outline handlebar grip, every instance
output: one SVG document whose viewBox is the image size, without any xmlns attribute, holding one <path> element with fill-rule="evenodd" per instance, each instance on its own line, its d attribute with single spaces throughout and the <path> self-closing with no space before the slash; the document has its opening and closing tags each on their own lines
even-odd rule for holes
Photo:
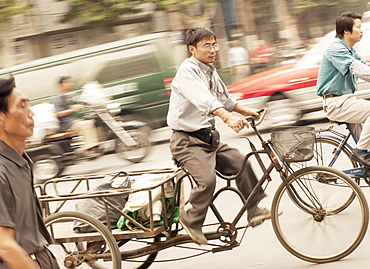
<svg viewBox="0 0 370 269">
<path fill-rule="evenodd" d="M 260 114 L 260 118 L 256 121 L 254 117 L 252 116 L 250 116 L 246 117 L 246 120 L 255 126 L 257 126 L 261 124 L 266 114 L 267 110 L 266 108 L 262 108 L 258 110 L 257 113 Z"/>
</svg>

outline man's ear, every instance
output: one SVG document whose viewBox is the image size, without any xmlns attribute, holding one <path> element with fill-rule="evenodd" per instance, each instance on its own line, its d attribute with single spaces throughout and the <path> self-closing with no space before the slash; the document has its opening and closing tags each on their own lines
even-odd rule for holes
<svg viewBox="0 0 370 269">
<path fill-rule="evenodd" d="M 188 48 L 189 52 L 193 55 L 196 49 L 196 47 L 192 45 L 189 45 Z"/>
</svg>

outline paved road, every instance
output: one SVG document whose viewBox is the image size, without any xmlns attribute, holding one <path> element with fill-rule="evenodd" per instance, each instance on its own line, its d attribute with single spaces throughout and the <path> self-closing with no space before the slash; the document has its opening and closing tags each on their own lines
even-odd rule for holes
<svg viewBox="0 0 370 269">
<path fill-rule="evenodd" d="M 253 268 L 274 269 L 307 268 L 321 269 L 364 268 L 368 268 L 370 261 L 369 248 L 370 250 L 370 239 L 368 234 L 358 249 L 348 257 L 341 261 L 335 263 L 316 265 L 305 262 L 296 258 L 287 252 L 281 245 L 274 234 L 270 220 L 265 223 L 253 229 L 248 229 L 241 245 L 233 250 L 212 254 L 207 254 L 194 258 L 172 262 L 155 263 L 149 268 L 168 269 L 172 268 L 183 269 L 195 268 L 210 269 L 221 268 L 230 269 Z M 172 163 L 168 145 L 169 129 L 162 129 L 154 134 L 154 139 L 159 143 L 154 146 L 150 154 L 143 162 L 136 164 L 131 164 L 115 155 L 108 155 L 93 161 L 79 164 L 69 168 L 65 171 L 65 175 L 81 174 L 86 173 L 107 173 L 112 171 L 125 170 L 140 170 L 144 169 L 172 167 Z M 234 147 L 238 147 L 243 154 L 250 150 L 247 141 L 239 139 L 240 135 L 247 135 L 254 143 L 258 139 L 246 130 L 240 134 L 235 134 L 226 127 L 220 126 L 223 141 Z M 159 253 L 157 260 L 165 260 L 183 256 L 195 252 L 177 248 L 171 248 Z M 280 182 L 275 176 L 267 191 L 268 197 L 263 200 L 263 205 L 269 206 L 275 190 Z M 220 206 L 225 210 L 230 211 L 235 210 L 235 201 L 228 197 L 224 197 Z M 135 264 L 124 262 L 123 269 L 134 268 Z M 316 123 L 312 123 L 319 128 L 327 126 L 327 123 Z M 370 194 L 369 189 L 364 189 L 366 196 L 370 201 Z M 269 134 L 265 133 L 263 136 L 268 139 Z M 223 183 L 220 179 L 217 184 Z"/>
</svg>

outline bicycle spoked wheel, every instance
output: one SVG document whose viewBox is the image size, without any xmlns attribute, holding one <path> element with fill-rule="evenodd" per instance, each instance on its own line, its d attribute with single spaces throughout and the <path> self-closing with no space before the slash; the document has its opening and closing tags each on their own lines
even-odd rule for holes
<svg viewBox="0 0 370 269">
<path fill-rule="evenodd" d="M 314 150 L 314 157 L 310 161 L 303 163 L 293 163 L 288 166 L 293 169 L 292 170 L 296 171 L 304 167 L 315 166 L 322 166 L 331 167 L 335 168 L 339 170 L 348 169 L 358 167 L 358 164 L 350 159 L 351 153 L 348 149 L 344 147 L 339 151 L 340 142 L 329 138 L 323 137 L 317 137 L 315 141 Z M 353 193 L 348 192 L 348 196 L 345 200 L 343 197 L 343 204 L 338 204 L 337 208 L 332 210 L 338 213 L 346 208 L 350 204 L 355 197 Z M 358 185 L 360 185 L 360 178 L 352 178 Z"/>
<path fill-rule="evenodd" d="M 304 168 L 295 172 L 287 178 L 289 190 L 293 190 L 294 195 L 290 195 L 288 189 L 284 183 L 280 185 L 275 194 L 272 205 L 272 222 L 275 233 L 283 246 L 293 255 L 305 261 L 317 263 L 331 262 L 342 259 L 354 251 L 364 238 L 368 226 L 369 216 L 367 201 L 360 187 L 349 177 L 340 171 L 330 168 L 317 166 Z M 354 196 L 352 202 L 340 212 L 335 211 L 350 195 Z"/>
<path fill-rule="evenodd" d="M 315 165 L 332 167 L 340 170 L 353 168 L 358 167 L 357 163 L 350 159 L 351 153 L 347 148 L 343 147 L 340 152 L 338 152 L 340 144 L 338 141 L 329 138 L 323 137 L 317 137 L 315 140 L 314 154 L 314 158 L 310 163 L 310 165 Z"/>
</svg>

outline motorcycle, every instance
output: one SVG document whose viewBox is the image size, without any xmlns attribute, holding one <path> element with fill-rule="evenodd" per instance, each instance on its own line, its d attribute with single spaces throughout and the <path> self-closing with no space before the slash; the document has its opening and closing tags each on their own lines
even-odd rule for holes
<svg viewBox="0 0 370 269">
<path fill-rule="evenodd" d="M 82 148 L 83 144 L 83 140 L 80 135 L 70 132 L 56 133 L 48 135 L 42 140 L 41 144 L 27 147 L 26 151 L 32 160 L 34 164 L 33 172 L 36 179 L 41 180 L 46 180 L 58 177 L 68 165 L 73 165 L 81 161 L 96 159 L 108 152 L 116 152 L 121 158 L 129 161 L 135 163 L 139 162 L 145 158 L 149 152 L 151 147 L 150 134 L 151 130 L 149 126 L 144 122 L 136 120 L 124 121 L 118 105 L 110 102 L 98 105 L 88 103 L 84 100 L 83 118 L 94 120 L 98 133 L 99 141 L 99 145 L 95 151 L 97 154 L 93 157 L 86 157 Z"/>
</svg>

